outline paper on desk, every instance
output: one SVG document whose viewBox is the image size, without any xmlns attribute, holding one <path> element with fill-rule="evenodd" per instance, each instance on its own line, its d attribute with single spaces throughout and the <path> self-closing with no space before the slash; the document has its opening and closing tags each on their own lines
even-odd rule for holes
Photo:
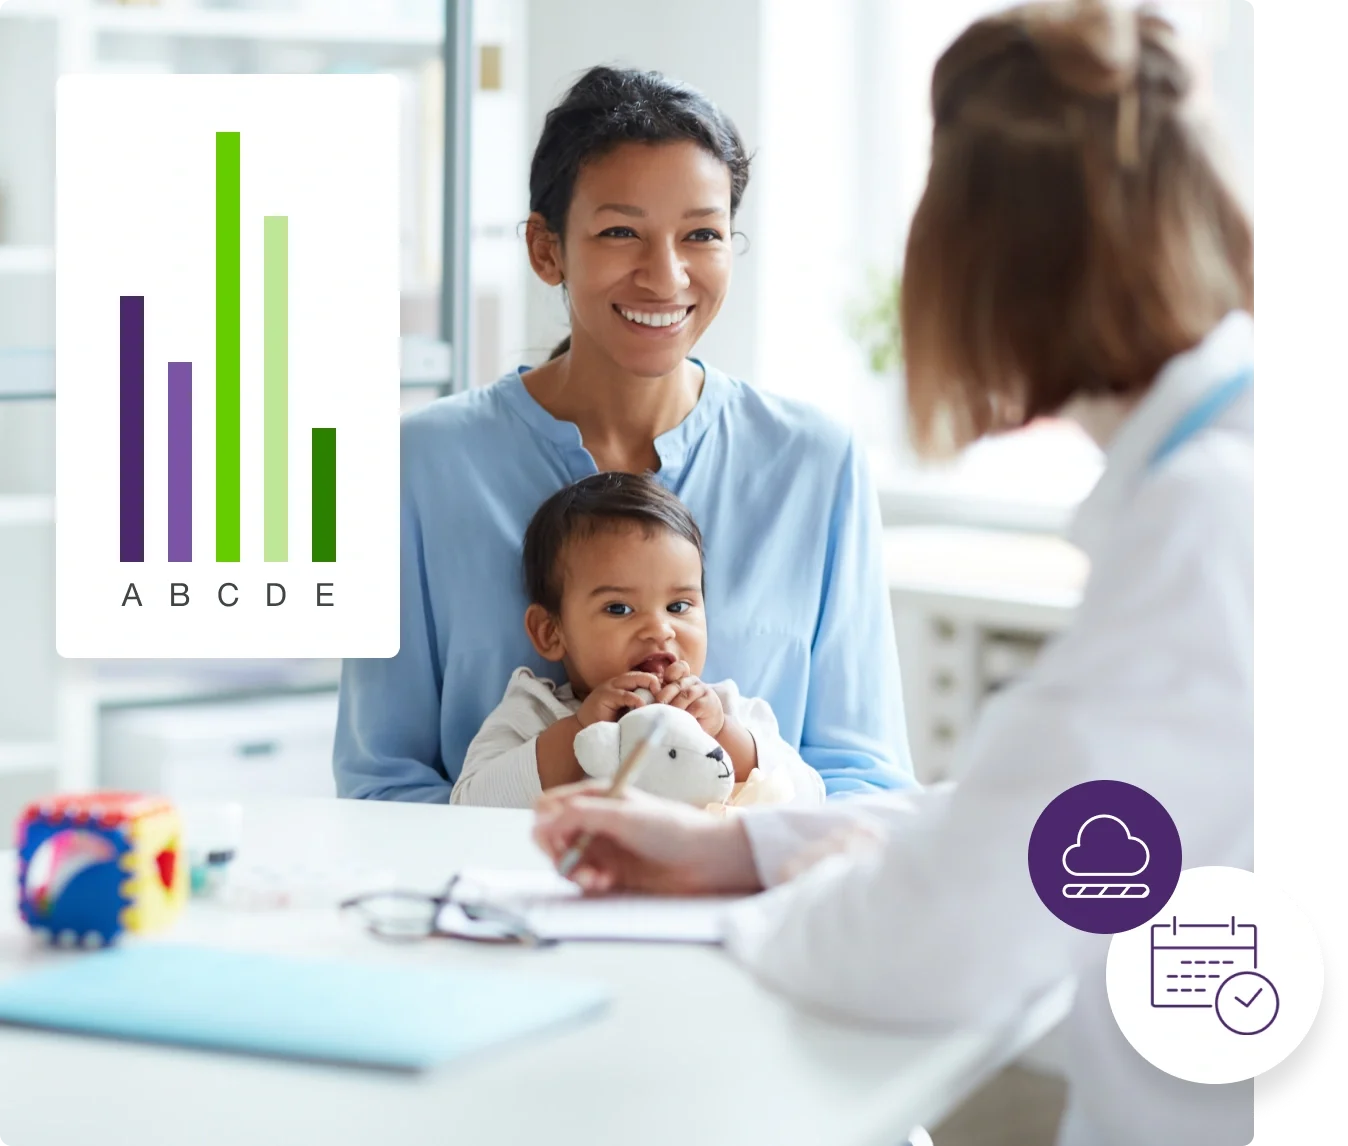
<svg viewBox="0 0 1348 1146">
<path fill-rule="evenodd" d="M 513 913 L 542 940 L 638 941 L 704 944 L 721 943 L 721 917 L 726 907 L 740 899 L 735 896 L 678 897 L 622 894 L 586 897 L 572 882 L 551 871 L 468 869 L 461 872 L 452 897 L 455 904 L 484 904 Z M 461 914 L 451 906 L 442 911 L 440 926 L 451 934 Z"/>
</svg>

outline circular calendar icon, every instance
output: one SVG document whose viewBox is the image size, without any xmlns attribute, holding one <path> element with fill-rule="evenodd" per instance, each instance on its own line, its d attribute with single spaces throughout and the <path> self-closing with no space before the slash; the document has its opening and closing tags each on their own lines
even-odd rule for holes
<svg viewBox="0 0 1348 1146">
<path fill-rule="evenodd" d="M 1190 1082 L 1221 1084 L 1245 1080 L 1265 1072 L 1286 1058 L 1302 1042 L 1318 1011 L 1323 985 L 1323 965 L 1318 943 L 1306 917 L 1288 897 L 1247 870 L 1205 866 L 1184 871 L 1165 911 L 1142 926 L 1113 937 L 1106 964 L 1106 984 L 1111 1011 L 1128 1042 L 1153 1066 Z"/>
</svg>

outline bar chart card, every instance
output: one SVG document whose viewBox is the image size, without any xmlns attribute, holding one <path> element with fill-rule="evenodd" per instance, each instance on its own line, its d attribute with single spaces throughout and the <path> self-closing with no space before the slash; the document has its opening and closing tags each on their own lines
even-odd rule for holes
<svg viewBox="0 0 1348 1146">
<path fill-rule="evenodd" d="M 59 80 L 57 102 L 57 648 L 67 657 L 390 657 L 399 647 L 399 93 L 392 76 L 76 75 Z"/>
</svg>

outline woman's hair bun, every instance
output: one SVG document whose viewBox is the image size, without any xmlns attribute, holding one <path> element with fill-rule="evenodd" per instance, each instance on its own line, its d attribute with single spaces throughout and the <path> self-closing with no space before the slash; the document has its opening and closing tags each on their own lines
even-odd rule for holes
<svg viewBox="0 0 1348 1146">
<path fill-rule="evenodd" d="M 1093 0 L 1080 0 L 1076 4 L 1048 3 L 1032 5 L 1021 10 L 1021 27 L 1050 74 L 1064 89 L 1088 98 L 1113 98 L 1133 90 L 1144 89 L 1179 100 L 1187 95 L 1192 84 L 1188 69 L 1179 56 L 1171 24 L 1149 7 L 1136 8 Z"/>
</svg>

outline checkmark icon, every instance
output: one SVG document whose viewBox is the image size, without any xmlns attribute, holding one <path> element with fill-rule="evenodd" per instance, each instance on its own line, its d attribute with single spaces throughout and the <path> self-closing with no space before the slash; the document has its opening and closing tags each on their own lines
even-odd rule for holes
<svg viewBox="0 0 1348 1146">
<path fill-rule="evenodd" d="M 1257 1035 L 1267 1029 L 1277 1017 L 1279 1009 L 1279 996 L 1276 986 L 1258 971 L 1243 971 L 1230 976 L 1220 986 L 1214 998 L 1214 1005 L 1218 1019 L 1227 1030 L 1236 1035 Z"/>
</svg>

